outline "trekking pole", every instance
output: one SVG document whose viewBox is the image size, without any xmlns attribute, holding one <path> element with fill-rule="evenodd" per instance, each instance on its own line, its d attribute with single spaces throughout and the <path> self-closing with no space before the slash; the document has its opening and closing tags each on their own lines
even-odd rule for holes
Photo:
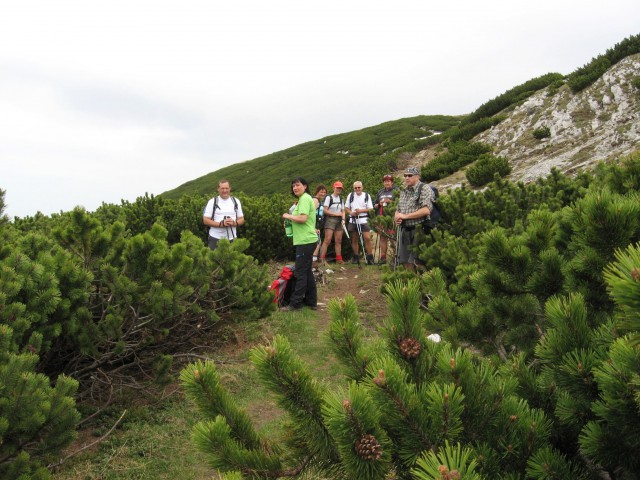
<svg viewBox="0 0 640 480">
<path fill-rule="evenodd" d="M 342 223 L 342 227 L 345 234 L 348 240 L 350 240 L 350 238 L 347 227 L 345 223 Z"/>
<path fill-rule="evenodd" d="M 395 271 L 398 265 L 399 261 L 399 255 L 401 243 L 402 235 L 401 231 L 402 229 L 401 225 L 397 225 L 396 241 L 395 250 L 394 271 Z"/>
<path fill-rule="evenodd" d="M 358 232 L 361 251 L 361 255 L 365 260 L 365 265 L 366 263 L 366 253 L 365 246 L 362 229 L 361 224 L 358 223 L 356 218 L 356 223 Z"/>
<path fill-rule="evenodd" d="M 380 259 L 380 254 L 381 254 L 380 250 L 381 244 L 380 246 L 381 227 L 378 227 L 377 233 L 376 236 L 376 240 L 373 253 L 374 253 L 374 258 L 375 258 L 376 251 L 378 255 L 378 259 Z"/>
</svg>

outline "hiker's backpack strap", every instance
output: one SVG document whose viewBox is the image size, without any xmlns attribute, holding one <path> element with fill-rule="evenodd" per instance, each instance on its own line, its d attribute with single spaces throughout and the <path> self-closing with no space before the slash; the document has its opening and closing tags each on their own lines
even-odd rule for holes
<svg viewBox="0 0 640 480">
<path fill-rule="evenodd" d="M 212 210 L 211 219 L 212 220 L 214 219 L 215 211 L 218 207 L 219 209 L 218 202 L 218 197 L 217 195 L 214 199 L 214 202 Z"/>
<path fill-rule="evenodd" d="M 235 197 L 233 196 L 231 196 L 234 206 L 235 218 L 236 223 L 237 225 L 238 215 L 238 203 Z"/>
<path fill-rule="evenodd" d="M 368 193 L 364 191 L 365 195 L 365 200 L 364 198 L 365 208 L 366 208 L 368 204 L 370 197 Z M 368 218 L 369 215 L 368 210 L 366 213 L 362 213 L 358 214 L 356 218 Z M 354 198 L 355 192 L 351 192 L 349 199 L 349 202 L 351 206 L 351 208 L 354 200 Z"/>
</svg>

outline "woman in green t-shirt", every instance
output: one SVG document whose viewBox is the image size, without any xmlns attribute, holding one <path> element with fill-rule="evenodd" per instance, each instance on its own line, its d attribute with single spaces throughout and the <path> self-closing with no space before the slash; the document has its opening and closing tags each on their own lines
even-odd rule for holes
<svg viewBox="0 0 640 480">
<path fill-rule="evenodd" d="M 317 309 L 317 291 L 314 276 L 312 270 L 313 253 L 317 244 L 318 238 L 315 227 L 316 219 L 316 209 L 312 198 L 309 193 L 309 185 L 303 177 L 297 177 L 291 183 L 291 189 L 294 196 L 299 199 L 292 213 L 283 213 L 282 218 L 292 222 L 293 239 L 296 255 L 294 275 L 295 281 L 294 289 L 288 305 L 280 310 L 296 310 L 306 306 Z"/>
</svg>

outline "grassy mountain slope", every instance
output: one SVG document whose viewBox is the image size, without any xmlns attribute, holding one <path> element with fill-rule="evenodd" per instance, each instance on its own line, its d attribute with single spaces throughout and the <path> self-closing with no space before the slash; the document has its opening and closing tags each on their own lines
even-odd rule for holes
<svg viewBox="0 0 640 480">
<path fill-rule="evenodd" d="M 165 198 L 176 199 L 185 194 L 212 194 L 220 178 L 231 180 L 234 191 L 253 196 L 288 192 L 290 179 L 301 174 L 313 185 L 320 183 L 331 184 L 336 178 L 347 182 L 357 179 L 378 184 L 380 175 L 397 170 L 407 165 L 422 166 L 444 151 L 441 146 L 461 139 L 479 141 L 491 145 L 495 153 L 506 157 L 513 168 L 509 179 L 530 181 L 549 172 L 552 167 L 567 171 L 590 167 L 595 162 L 635 151 L 640 143 L 640 136 L 638 132 L 640 75 L 640 34 L 624 40 L 567 76 L 551 73 L 530 80 L 485 103 L 468 115 L 454 117 L 438 115 L 405 118 L 351 132 L 329 136 L 212 172 L 162 194 Z M 463 169 L 437 182 L 442 187 L 458 186 L 466 181 Z M 550 128 L 550 138 L 536 141 L 530 133 L 540 127 Z M 441 145 L 435 145 L 434 132 L 443 132 Z"/>
<path fill-rule="evenodd" d="M 176 199 L 185 194 L 204 194 L 214 192 L 219 178 L 229 179 L 233 186 L 234 192 L 243 192 L 250 195 L 258 195 L 288 192 L 290 180 L 303 172 L 306 179 L 314 185 L 321 182 L 330 183 L 336 178 L 344 179 L 347 171 L 366 172 L 373 163 L 383 158 L 388 158 L 390 170 L 395 168 L 395 158 L 400 151 L 416 152 L 425 145 L 425 140 L 436 132 L 443 132 L 460 123 L 463 117 L 435 115 L 405 118 L 351 132 L 334 135 L 305 143 L 255 159 L 231 165 L 193 180 L 162 194 L 164 198 Z"/>
</svg>

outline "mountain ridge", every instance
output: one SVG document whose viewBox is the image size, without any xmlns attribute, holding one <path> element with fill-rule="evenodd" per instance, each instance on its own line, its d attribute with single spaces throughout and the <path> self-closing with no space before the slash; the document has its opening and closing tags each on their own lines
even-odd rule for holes
<svg viewBox="0 0 640 480">
<path fill-rule="evenodd" d="M 567 173 L 573 173 L 588 168 L 599 161 L 609 161 L 632 153 L 640 147 L 640 90 L 633 85 L 633 79 L 640 77 L 640 53 L 622 60 L 611 67 L 594 84 L 575 94 L 565 85 L 550 95 L 550 87 L 532 95 L 520 105 L 515 107 L 510 115 L 496 126 L 476 136 L 473 140 L 487 143 L 493 146 L 496 154 L 507 157 L 512 167 L 511 178 L 528 182 L 547 175 L 553 167 Z M 533 131 L 545 127 L 549 129 L 550 137 L 537 140 L 533 137 Z"/>
<path fill-rule="evenodd" d="M 473 137 L 471 141 L 491 145 L 494 155 L 506 157 L 512 167 L 509 180 L 530 182 L 547 175 L 554 168 L 571 175 L 586 169 L 601 161 L 611 161 L 637 151 L 640 147 L 640 53 L 634 53 L 614 62 L 590 85 L 576 92 L 572 90 L 571 78 L 586 71 L 588 65 L 559 81 L 527 95 L 492 116 L 503 118 L 500 122 Z M 434 132 L 444 132 L 457 126 L 498 99 L 494 99 L 470 115 L 452 116 L 434 115 L 405 118 L 358 130 L 311 141 L 261 157 L 232 165 L 205 175 L 162 194 L 168 198 L 175 198 L 183 194 L 213 192 L 218 178 L 229 178 L 237 191 L 258 195 L 285 191 L 290 178 L 302 172 L 312 184 L 329 183 L 336 178 L 348 181 L 356 178 L 376 182 L 380 173 L 399 172 L 408 165 L 422 167 L 446 149 L 446 142 L 434 141 Z M 445 189 L 459 187 L 467 183 L 464 172 L 466 167 L 453 174 L 434 182 Z M 548 135 L 537 139 L 534 132 L 545 128 Z M 259 180 L 246 178 L 257 172 Z M 592 63 L 606 57 L 600 55 Z"/>
</svg>

